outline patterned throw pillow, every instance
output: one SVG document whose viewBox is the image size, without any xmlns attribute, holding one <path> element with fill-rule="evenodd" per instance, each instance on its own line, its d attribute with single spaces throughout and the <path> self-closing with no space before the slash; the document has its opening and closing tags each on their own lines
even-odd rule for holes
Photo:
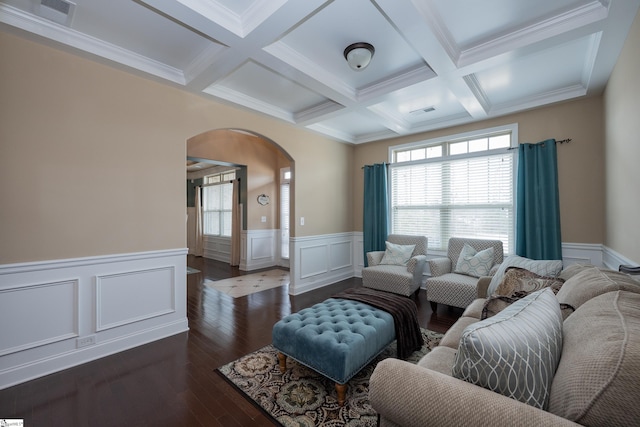
<svg viewBox="0 0 640 427">
<path fill-rule="evenodd" d="M 462 334 L 452 370 L 453 376 L 541 409 L 547 409 L 552 381 L 562 353 L 562 317 L 557 299 L 550 289 L 541 289 L 517 301 L 492 318 L 477 322 L 465 328 Z"/>
<path fill-rule="evenodd" d="M 481 317 L 482 320 L 495 315 L 514 302 L 536 291 L 549 287 L 556 295 L 564 283 L 564 279 L 553 277 L 548 277 L 540 276 L 528 270 L 516 267 L 509 267 L 506 271 L 503 279 L 496 290 L 494 294 L 487 298 L 484 304 Z M 575 310 L 572 307 L 566 304 L 560 304 L 564 319 Z"/>
<path fill-rule="evenodd" d="M 393 265 L 406 265 L 411 258 L 416 245 L 400 245 L 391 243 L 387 241 L 386 244 L 386 249 L 383 257 L 380 264 Z"/>
<path fill-rule="evenodd" d="M 487 295 L 493 295 L 504 276 L 506 269 L 510 267 L 520 267 L 542 276 L 557 276 L 560 272 L 562 268 L 562 260 L 534 260 L 514 255 L 510 255 L 505 259 L 496 272 L 491 281 L 488 288 Z"/>
<path fill-rule="evenodd" d="M 457 273 L 476 277 L 487 276 L 492 267 L 494 259 L 494 248 L 492 247 L 486 249 L 478 252 L 472 247 L 465 243 L 458 259 L 454 272 Z"/>
</svg>

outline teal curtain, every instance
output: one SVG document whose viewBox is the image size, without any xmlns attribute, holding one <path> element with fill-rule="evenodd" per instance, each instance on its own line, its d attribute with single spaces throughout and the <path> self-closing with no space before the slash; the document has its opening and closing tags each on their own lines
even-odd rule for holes
<svg viewBox="0 0 640 427">
<path fill-rule="evenodd" d="M 385 250 L 385 242 L 387 238 L 389 222 L 388 217 L 387 169 L 387 164 L 377 164 L 364 166 L 364 198 L 363 221 L 363 238 L 364 262 L 365 268 L 368 264 L 366 254 L 367 252 Z"/>
<path fill-rule="evenodd" d="M 553 138 L 536 144 L 519 144 L 516 214 L 516 254 L 523 257 L 539 260 L 552 259 L 562 260 L 560 217 L 556 143 Z"/>
</svg>

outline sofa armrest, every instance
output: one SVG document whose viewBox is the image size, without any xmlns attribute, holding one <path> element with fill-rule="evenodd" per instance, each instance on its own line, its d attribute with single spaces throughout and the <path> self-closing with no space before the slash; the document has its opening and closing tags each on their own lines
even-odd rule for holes
<svg viewBox="0 0 640 427">
<path fill-rule="evenodd" d="M 487 298 L 488 296 L 487 294 L 489 285 L 490 285 L 492 278 L 491 276 L 482 276 L 484 277 L 480 277 L 476 285 L 476 290 L 477 298 Z"/>
<path fill-rule="evenodd" d="M 432 370 L 420 367 L 405 361 L 389 358 L 379 363 L 371 377 L 369 394 L 371 405 L 380 415 L 382 419 L 403 426 L 424 426 L 429 425 L 451 427 L 474 425 L 509 427 L 515 423 L 519 426 L 577 426 L 573 422 L 494 392 Z"/>
<path fill-rule="evenodd" d="M 385 252 L 383 251 L 371 251 L 373 252 L 369 252 L 365 255 L 367 255 L 368 266 L 371 266 L 378 265 L 381 261 L 383 257 Z"/>
<path fill-rule="evenodd" d="M 442 257 L 443 258 L 433 258 L 428 261 L 430 270 L 430 276 L 435 277 L 440 276 L 447 273 L 451 273 L 452 263 L 450 259 Z"/>
</svg>

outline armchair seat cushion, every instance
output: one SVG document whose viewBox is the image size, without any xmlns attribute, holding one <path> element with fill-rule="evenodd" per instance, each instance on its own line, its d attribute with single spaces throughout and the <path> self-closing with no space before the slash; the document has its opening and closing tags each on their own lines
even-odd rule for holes
<svg viewBox="0 0 640 427">
<path fill-rule="evenodd" d="M 366 287 L 379 290 L 392 292 L 405 295 L 410 295 L 409 286 L 413 278 L 413 274 L 408 271 L 406 266 L 380 264 L 382 265 L 371 266 L 363 269 L 362 274 L 363 282 L 366 282 Z"/>
<path fill-rule="evenodd" d="M 448 305 L 465 308 L 475 300 L 477 295 L 476 286 L 478 278 L 470 276 L 454 273 L 448 273 L 441 276 L 435 277 L 428 279 L 428 287 L 427 294 L 429 300 Z"/>
</svg>

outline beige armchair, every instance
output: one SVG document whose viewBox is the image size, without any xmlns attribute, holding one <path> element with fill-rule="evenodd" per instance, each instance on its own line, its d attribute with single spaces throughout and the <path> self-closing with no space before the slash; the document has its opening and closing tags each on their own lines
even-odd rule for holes
<svg viewBox="0 0 640 427">
<path fill-rule="evenodd" d="M 456 266 L 465 243 L 472 247 L 475 251 L 479 252 L 489 248 L 493 248 L 493 260 L 491 269 L 487 275 L 492 274 L 503 260 L 503 243 L 499 240 L 474 239 L 451 237 L 448 243 L 447 257 L 435 258 L 428 261 L 431 275 L 426 281 L 427 300 L 430 301 L 434 313 L 439 303 L 461 308 L 466 308 L 477 296 L 477 290 L 476 286 L 479 278 L 471 275 L 456 273 Z"/>
<path fill-rule="evenodd" d="M 406 265 L 398 265 L 380 264 L 386 251 L 376 251 L 367 253 L 368 267 L 363 268 L 362 273 L 363 286 L 370 288 L 394 293 L 402 295 L 409 296 L 418 291 L 422 283 L 424 268 L 426 263 L 427 245 L 428 241 L 426 236 L 421 236 L 390 234 L 387 239 L 388 242 L 398 245 L 415 245 L 412 255 Z"/>
</svg>

